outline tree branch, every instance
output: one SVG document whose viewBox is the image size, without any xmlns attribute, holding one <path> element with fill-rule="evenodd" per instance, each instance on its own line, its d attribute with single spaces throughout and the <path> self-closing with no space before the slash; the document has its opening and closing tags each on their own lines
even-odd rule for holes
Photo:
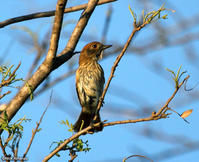
<svg viewBox="0 0 199 162">
<path fill-rule="evenodd" d="M 67 0 L 58 0 L 58 2 L 56 6 L 56 10 L 54 22 L 52 32 L 50 41 L 50 45 L 46 59 L 46 61 L 52 64 L 57 52 L 58 45 L 60 34 L 62 24 L 63 20 L 63 17 L 64 9 L 66 5 Z"/>
<path fill-rule="evenodd" d="M 5 94 L 0 95 L 0 99 L 1 99 L 7 95 L 11 93 L 11 91 L 8 91 L 4 93 Z"/>
<path fill-rule="evenodd" d="M 39 127 L 47 110 L 50 104 L 51 104 L 52 98 L 52 90 L 51 92 L 49 102 L 44 111 L 40 118 L 39 123 L 36 124 L 36 128 L 35 128 L 33 132 L 32 130 L 32 136 L 26 150 L 24 154 L 23 153 L 23 158 L 25 158 L 32 144 L 34 138 L 39 129 Z"/>
<path fill-rule="evenodd" d="M 7 152 L 6 154 L 5 148 L 2 141 L 1 136 L 0 138 L 0 146 L 2 150 L 4 157 L 7 157 Z"/>
<path fill-rule="evenodd" d="M 64 14 L 63 13 L 67 0 L 58 0 L 55 14 L 55 18 L 54 22 L 53 29 L 51 37 L 51 41 L 48 53 L 47 54 L 46 58 L 44 61 L 33 75 L 23 86 L 19 91 L 15 97 L 11 100 L 6 109 L 6 112 L 8 116 L 8 120 L 10 121 L 28 98 L 30 94 L 34 93 L 33 92 L 43 81 L 50 73 L 52 70 L 52 65 L 56 54 L 58 43 L 60 33 L 62 22 L 63 16 L 60 16 Z M 1 118 L 0 122 L 4 117 L 3 114 L 1 114 Z M 0 133 L 2 133 L 2 130 L 0 130 Z"/>
<path fill-rule="evenodd" d="M 2 28 L 8 25 L 9 25 L 20 22 L 28 20 L 30 20 L 38 18 L 50 17 L 55 15 L 55 11 L 49 11 L 45 12 L 40 12 L 26 15 L 13 18 L 5 20 L 5 21 L 0 22 L 0 28 Z M 64 13 L 68 13 L 77 11 L 85 9 L 87 6 L 87 4 L 83 4 L 81 5 L 80 5 L 72 7 L 66 8 L 64 11 Z M 118 0 L 100 0 L 98 4 L 96 5 L 101 5 L 103 4 L 113 2 Z"/>
</svg>

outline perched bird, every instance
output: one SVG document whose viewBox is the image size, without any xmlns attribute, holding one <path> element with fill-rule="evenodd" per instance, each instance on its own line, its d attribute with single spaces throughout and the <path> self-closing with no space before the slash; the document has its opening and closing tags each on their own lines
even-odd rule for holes
<svg viewBox="0 0 199 162">
<path fill-rule="evenodd" d="M 91 124 L 93 123 L 97 123 L 101 121 L 99 113 L 98 112 L 96 121 L 93 121 L 96 111 L 99 100 L 100 97 L 103 91 L 105 80 L 104 76 L 104 72 L 99 63 L 98 65 L 98 60 L 102 58 L 103 52 L 103 51 L 108 48 L 112 46 L 110 45 L 103 45 L 102 43 L 98 42 L 94 42 L 87 44 L 83 49 L 80 54 L 79 61 L 79 66 L 76 72 L 76 89 L 79 101 L 81 105 L 82 109 L 82 110 L 78 119 L 74 125 L 74 129 L 77 133 L 80 129 L 83 129 L 87 127 Z M 96 130 L 92 130 L 93 132 L 96 131 L 101 131 L 103 128 L 102 124 L 98 127 L 94 129 Z"/>
</svg>

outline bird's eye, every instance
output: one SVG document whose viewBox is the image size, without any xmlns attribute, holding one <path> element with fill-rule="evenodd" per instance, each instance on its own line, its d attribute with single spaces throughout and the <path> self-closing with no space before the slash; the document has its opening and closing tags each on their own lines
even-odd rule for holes
<svg viewBox="0 0 199 162">
<path fill-rule="evenodd" d="M 95 44 L 91 46 L 94 48 L 96 48 L 98 46 Z"/>
</svg>

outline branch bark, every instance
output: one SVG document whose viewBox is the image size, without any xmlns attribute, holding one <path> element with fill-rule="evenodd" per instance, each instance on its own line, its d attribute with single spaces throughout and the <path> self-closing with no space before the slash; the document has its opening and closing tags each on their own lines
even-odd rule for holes
<svg viewBox="0 0 199 162">
<path fill-rule="evenodd" d="M 39 18 L 50 17 L 55 15 L 55 11 L 49 11 L 45 12 L 40 12 L 26 15 L 13 18 L 5 20 L 5 21 L 0 22 L 0 28 L 2 28 L 9 25 L 20 22 L 30 20 Z M 87 4 L 83 4 L 81 5 L 80 5 L 72 7 L 66 8 L 64 11 L 64 13 L 68 13 L 77 11 L 85 9 L 87 6 Z M 96 5 L 101 5 L 103 4 L 113 2 L 118 0 L 100 0 L 98 4 Z"/>
</svg>

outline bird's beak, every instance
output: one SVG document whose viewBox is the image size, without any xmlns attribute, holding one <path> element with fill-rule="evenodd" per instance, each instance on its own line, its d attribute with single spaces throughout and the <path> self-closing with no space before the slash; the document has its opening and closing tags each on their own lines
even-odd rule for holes
<svg viewBox="0 0 199 162">
<path fill-rule="evenodd" d="M 111 47 L 113 45 L 103 45 L 101 52 L 99 56 L 99 59 L 102 59 L 104 50 Z"/>
<path fill-rule="evenodd" d="M 113 45 L 103 45 L 103 50 L 104 50 L 111 47 Z"/>
</svg>

